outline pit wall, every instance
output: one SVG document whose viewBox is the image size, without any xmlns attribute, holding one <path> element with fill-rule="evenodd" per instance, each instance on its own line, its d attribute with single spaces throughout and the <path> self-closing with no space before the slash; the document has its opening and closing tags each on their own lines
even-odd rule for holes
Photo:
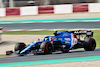
<svg viewBox="0 0 100 67">
<path fill-rule="evenodd" d="M 72 5 L 74 4 L 60 5 L 55 5 L 41 6 L 34 6 L 24 7 L 10 8 L 0 8 L 0 17 L 11 16 L 16 16 L 31 15 L 46 14 L 58 14 L 69 13 L 84 12 L 100 12 L 100 3 L 92 3 L 90 4 L 78 4 Z"/>
</svg>

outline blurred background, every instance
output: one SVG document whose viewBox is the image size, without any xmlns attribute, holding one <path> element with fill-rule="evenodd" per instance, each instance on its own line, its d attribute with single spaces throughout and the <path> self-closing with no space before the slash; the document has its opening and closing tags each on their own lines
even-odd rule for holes
<svg viewBox="0 0 100 67">
<path fill-rule="evenodd" d="M 73 4 L 86 3 L 100 3 L 100 0 L 0 0 L 0 6 L 1 8 L 12 7 L 17 7 L 30 6 L 34 6 L 47 5 L 52 5 L 65 4 Z"/>
</svg>

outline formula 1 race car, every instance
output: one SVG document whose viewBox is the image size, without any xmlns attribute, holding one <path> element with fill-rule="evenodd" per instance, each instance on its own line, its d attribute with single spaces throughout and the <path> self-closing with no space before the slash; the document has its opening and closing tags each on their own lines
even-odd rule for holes
<svg viewBox="0 0 100 67">
<path fill-rule="evenodd" d="M 52 54 L 52 52 L 58 51 L 62 51 L 64 53 L 68 53 L 69 51 L 70 50 L 79 48 L 83 48 L 87 51 L 90 51 L 95 50 L 96 46 L 96 42 L 94 38 L 92 38 L 93 36 L 93 32 L 89 30 L 80 30 L 76 31 L 69 31 L 71 32 L 67 31 L 57 32 L 58 31 L 54 32 L 54 36 L 45 36 L 43 40 L 41 41 L 33 42 L 29 45 L 28 46 L 23 43 L 17 43 L 15 46 L 15 53 L 20 56 L 27 55 L 25 54 L 34 53 L 32 54 L 36 55 L 40 53 L 47 54 Z M 81 37 L 82 36 L 84 37 Z"/>
</svg>

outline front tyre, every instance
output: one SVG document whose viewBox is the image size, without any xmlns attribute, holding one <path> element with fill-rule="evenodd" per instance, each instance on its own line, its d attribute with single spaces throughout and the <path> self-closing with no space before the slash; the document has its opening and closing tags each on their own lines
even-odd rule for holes
<svg viewBox="0 0 100 67">
<path fill-rule="evenodd" d="M 42 49 L 44 49 L 44 54 L 52 54 L 52 51 L 54 47 L 53 46 L 50 42 L 43 42 L 40 47 Z"/>
<path fill-rule="evenodd" d="M 83 43 L 84 48 L 86 51 L 90 51 L 95 50 L 96 46 L 96 42 L 94 38 L 86 38 L 84 42 Z"/>
<path fill-rule="evenodd" d="M 20 56 L 24 56 L 24 54 L 20 54 L 20 53 L 24 48 L 25 50 L 26 45 L 23 43 L 17 43 L 15 46 L 14 50 L 17 55 Z"/>
</svg>

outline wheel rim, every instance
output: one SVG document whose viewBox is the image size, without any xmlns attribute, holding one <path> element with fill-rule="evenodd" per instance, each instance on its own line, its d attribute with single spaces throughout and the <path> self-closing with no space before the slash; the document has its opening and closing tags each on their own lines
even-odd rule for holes
<svg viewBox="0 0 100 67">
<path fill-rule="evenodd" d="M 49 43 L 47 43 L 46 47 L 46 51 L 49 53 L 53 52 L 52 51 L 52 45 Z"/>
<path fill-rule="evenodd" d="M 50 45 L 48 48 L 51 52 L 52 48 Z"/>
</svg>

